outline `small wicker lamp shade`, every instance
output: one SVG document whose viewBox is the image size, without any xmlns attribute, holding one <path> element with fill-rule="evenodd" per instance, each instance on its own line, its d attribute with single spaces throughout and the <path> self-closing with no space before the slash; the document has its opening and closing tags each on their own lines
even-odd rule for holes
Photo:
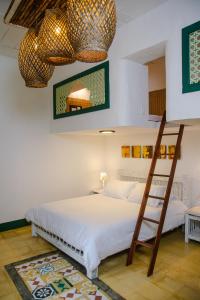
<svg viewBox="0 0 200 300">
<path fill-rule="evenodd" d="M 68 7 L 67 8 L 68 20 L 69 32 L 68 32 L 71 43 L 75 51 L 75 55 L 77 60 L 85 62 L 98 62 L 107 59 L 107 52 L 113 40 L 116 30 L 116 8 L 114 0 L 83 0 L 79 1 L 75 0 L 67 0 Z"/>
<path fill-rule="evenodd" d="M 42 88 L 47 86 L 48 82 L 52 76 L 53 75 L 54 67 L 41 61 L 38 57 L 37 54 L 37 38 L 36 34 L 35 29 L 31 28 L 27 33 L 22 41 L 20 45 L 18 60 L 20 72 L 25 81 L 26 87 Z"/>
<path fill-rule="evenodd" d="M 69 64 L 75 62 L 74 51 L 68 38 L 67 16 L 59 9 L 47 9 L 45 15 L 45 16 L 40 29 L 38 37 L 38 55 L 42 61 L 50 64 L 57 65 L 62 65 Z"/>
</svg>

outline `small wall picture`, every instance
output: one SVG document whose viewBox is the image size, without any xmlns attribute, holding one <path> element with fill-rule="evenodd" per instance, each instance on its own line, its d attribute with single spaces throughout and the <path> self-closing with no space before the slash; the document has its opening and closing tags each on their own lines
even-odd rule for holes
<svg viewBox="0 0 200 300">
<path fill-rule="evenodd" d="M 175 150 L 175 145 L 169 145 L 168 148 L 168 159 L 173 159 L 174 158 Z M 181 149 L 178 154 L 178 159 L 182 158 L 181 157 Z"/>
<path fill-rule="evenodd" d="M 132 158 L 141 158 L 141 146 L 139 145 L 135 146 L 132 146 Z"/>
<path fill-rule="evenodd" d="M 153 156 L 153 146 L 143 146 L 142 149 L 142 157 L 146 159 L 151 159 Z"/>
<path fill-rule="evenodd" d="M 166 145 L 160 145 L 160 150 L 159 159 L 166 159 L 167 155 L 166 151 L 167 149 Z"/>
<path fill-rule="evenodd" d="M 129 146 L 125 146 L 127 145 L 121 147 L 121 153 L 123 158 L 130 158 L 131 156 L 131 147 Z"/>
</svg>

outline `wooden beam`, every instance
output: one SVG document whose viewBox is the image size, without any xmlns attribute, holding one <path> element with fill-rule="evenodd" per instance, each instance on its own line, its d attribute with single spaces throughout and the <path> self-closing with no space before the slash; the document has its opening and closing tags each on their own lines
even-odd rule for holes
<svg viewBox="0 0 200 300">
<path fill-rule="evenodd" d="M 28 0 L 30 1 L 24 0 L 12 0 L 7 12 L 6 13 L 4 18 L 4 22 L 7 24 L 12 24 L 20 26 L 27 28 L 35 27 L 39 25 L 42 21 L 44 17 L 46 9 L 61 8 L 62 10 L 67 7 L 66 6 L 67 1 L 65 0 Z"/>
<path fill-rule="evenodd" d="M 23 0 L 12 0 L 12 2 L 11 2 L 7 11 L 4 17 L 4 22 L 7 24 L 9 24 L 13 16 L 17 10 L 19 6 L 22 1 Z"/>
</svg>

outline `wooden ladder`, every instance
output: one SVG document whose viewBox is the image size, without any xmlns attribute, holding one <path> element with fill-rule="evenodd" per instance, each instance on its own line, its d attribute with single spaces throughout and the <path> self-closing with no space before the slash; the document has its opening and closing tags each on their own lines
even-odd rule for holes
<svg viewBox="0 0 200 300">
<path fill-rule="evenodd" d="M 155 264 L 160 242 L 163 227 L 167 210 L 174 177 L 176 167 L 178 158 L 180 153 L 180 148 L 184 129 L 184 125 L 180 125 L 178 132 L 174 133 L 164 133 L 166 122 L 166 112 L 164 112 L 160 126 L 154 153 L 150 169 L 147 180 L 146 185 L 140 209 L 136 225 L 132 240 L 131 246 L 129 250 L 127 261 L 127 266 L 132 263 L 133 256 L 135 253 L 137 245 L 141 245 L 148 248 L 152 249 L 152 253 L 150 263 L 148 270 L 147 276 L 151 276 L 153 273 Z M 173 156 L 171 170 L 169 175 L 159 174 L 154 173 L 155 171 L 157 160 L 159 156 L 160 152 L 160 147 L 163 136 L 171 136 L 176 135 L 178 136 L 175 148 L 175 152 Z M 155 239 L 153 243 L 138 240 L 143 220 L 154 223 L 158 225 L 157 231 Z M 162 200 L 163 204 L 160 217 L 160 220 L 155 220 L 144 216 L 148 198 L 152 198 Z M 165 195 L 164 197 L 159 197 L 150 195 L 150 191 L 153 177 L 164 177 L 168 178 L 168 180 Z M 169 153 L 166 154 L 169 155 Z"/>
</svg>

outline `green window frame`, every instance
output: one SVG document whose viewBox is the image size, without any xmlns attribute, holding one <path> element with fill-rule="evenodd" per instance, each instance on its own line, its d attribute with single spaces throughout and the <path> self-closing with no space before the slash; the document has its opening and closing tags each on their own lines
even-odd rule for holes
<svg viewBox="0 0 200 300">
<path fill-rule="evenodd" d="M 53 86 L 53 119 L 59 119 L 61 118 L 73 116 L 86 113 L 97 111 L 110 108 L 110 95 L 109 74 L 109 61 L 107 61 L 87 70 L 71 77 L 58 83 Z M 104 70 L 104 88 L 105 102 L 102 104 L 74 111 L 67 112 L 58 114 L 56 110 L 56 100 L 57 102 L 56 95 L 56 89 L 66 84 L 74 81 L 83 77 L 94 73 L 100 70 Z"/>
<path fill-rule="evenodd" d="M 200 21 L 199 21 L 195 23 L 182 29 L 182 93 L 186 93 L 198 91 L 200 90 L 200 81 L 196 83 L 191 83 L 191 73 L 190 54 L 191 50 L 190 39 L 190 35 L 195 32 L 200 30 Z M 199 47 L 199 52 L 200 50 L 200 46 L 197 47 Z M 199 45 L 200 45 L 200 40 L 199 41 Z M 199 65 L 200 67 L 200 63 L 199 61 Z M 200 68 L 199 71 L 200 73 Z"/>
</svg>

